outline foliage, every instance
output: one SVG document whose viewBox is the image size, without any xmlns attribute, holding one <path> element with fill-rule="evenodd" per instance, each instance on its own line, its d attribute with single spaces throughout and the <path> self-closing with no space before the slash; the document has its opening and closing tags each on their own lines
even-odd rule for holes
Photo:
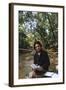
<svg viewBox="0 0 66 90">
<path fill-rule="evenodd" d="M 45 48 L 51 48 L 52 47 L 56 49 L 58 48 L 58 13 L 44 12 L 38 12 L 24 11 L 20 11 L 19 14 L 19 32 L 20 30 L 19 35 L 19 46 L 22 47 L 24 48 L 25 47 L 30 45 L 31 46 L 32 46 L 34 41 L 36 40 L 40 40 L 43 44 Z M 23 47 L 23 45 L 24 43 L 24 47 Z"/>
<path fill-rule="evenodd" d="M 25 33 L 23 32 L 25 31 L 19 31 L 19 48 L 29 48 L 30 45 L 29 44 L 27 40 L 26 39 L 27 37 Z"/>
</svg>

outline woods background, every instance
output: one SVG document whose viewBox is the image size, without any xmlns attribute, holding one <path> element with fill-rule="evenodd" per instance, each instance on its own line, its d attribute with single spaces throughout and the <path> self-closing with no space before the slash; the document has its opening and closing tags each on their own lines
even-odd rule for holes
<svg viewBox="0 0 66 90">
<path fill-rule="evenodd" d="M 54 72 L 58 72 L 57 68 L 56 67 L 58 64 L 58 13 L 46 12 L 40 12 L 24 11 L 19 11 L 19 24 L 18 28 L 19 32 L 19 78 L 25 78 L 27 75 L 28 77 L 28 75 L 31 70 L 30 66 L 33 62 L 33 51 L 34 53 L 33 46 L 34 42 L 38 40 L 42 43 L 44 49 L 46 49 L 50 58 L 51 65 L 50 66 L 49 70 Z"/>
</svg>

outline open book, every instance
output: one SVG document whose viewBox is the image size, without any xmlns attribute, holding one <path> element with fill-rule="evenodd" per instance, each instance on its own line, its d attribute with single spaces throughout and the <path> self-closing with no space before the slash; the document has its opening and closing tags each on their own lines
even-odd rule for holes
<svg viewBox="0 0 66 90">
<path fill-rule="evenodd" d="M 31 65 L 32 69 L 36 69 L 41 67 L 40 66 L 35 64 L 33 64 Z"/>
</svg>

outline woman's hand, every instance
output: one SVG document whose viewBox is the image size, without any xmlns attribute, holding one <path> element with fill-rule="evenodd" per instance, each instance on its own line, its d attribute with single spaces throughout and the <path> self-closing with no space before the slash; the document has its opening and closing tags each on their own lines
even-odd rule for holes
<svg viewBox="0 0 66 90">
<path fill-rule="evenodd" d="M 40 66 L 39 65 L 36 69 L 36 70 L 41 71 L 43 71 L 43 68 Z"/>
</svg>

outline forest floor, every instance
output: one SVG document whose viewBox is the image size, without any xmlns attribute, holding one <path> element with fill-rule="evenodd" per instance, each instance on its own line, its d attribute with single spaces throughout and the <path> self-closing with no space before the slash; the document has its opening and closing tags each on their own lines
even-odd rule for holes
<svg viewBox="0 0 66 90">
<path fill-rule="evenodd" d="M 31 66 L 30 66 L 33 62 L 33 51 L 31 52 L 21 53 L 19 56 L 19 79 L 26 78 L 32 70 Z M 58 58 L 58 53 L 55 51 L 51 49 L 49 51 L 48 49 L 48 53 L 50 60 L 50 66 L 49 71 L 56 72 L 57 72 Z"/>
</svg>

